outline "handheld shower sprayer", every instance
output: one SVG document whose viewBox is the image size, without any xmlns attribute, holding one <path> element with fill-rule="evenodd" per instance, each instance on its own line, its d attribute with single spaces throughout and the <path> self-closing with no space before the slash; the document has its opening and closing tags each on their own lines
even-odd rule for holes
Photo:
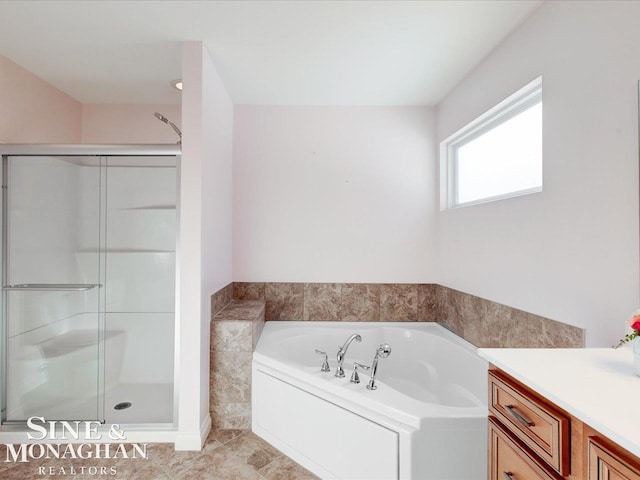
<svg viewBox="0 0 640 480">
<path fill-rule="evenodd" d="M 170 125 L 172 128 L 178 135 L 180 139 L 177 143 L 181 145 L 182 134 L 181 130 L 172 122 L 168 120 L 165 116 L 157 112 L 154 113 L 155 117 L 164 123 Z"/>
</svg>

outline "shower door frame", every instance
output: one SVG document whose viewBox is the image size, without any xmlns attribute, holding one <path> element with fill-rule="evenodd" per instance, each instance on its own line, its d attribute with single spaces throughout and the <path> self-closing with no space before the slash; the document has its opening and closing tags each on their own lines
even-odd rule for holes
<svg viewBox="0 0 640 480">
<path fill-rule="evenodd" d="M 8 229 L 6 225 L 7 219 L 7 185 L 6 187 L 8 157 L 50 156 L 121 157 L 140 157 L 159 156 L 176 157 L 176 193 L 175 272 L 174 347 L 173 421 L 169 423 L 135 424 L 128 424 L 127 428 L 133 430 L 144 429 L 171 430 L 176 428 L 178 420 L 179 380 L 179 328 L 180 324 L 179 305 L 179 285 L 180 245 L 179 240 L 180 208 L 181 146 L 177 144 L 130 144 L 124 145 L 90 144 L 2 144 L 0 148 L 0 158 L 2 162 L 0 183 L 2 187 L 0 198 L 0 225 L 2 229 L 0 251 L 2 255 L 0 259 L 3 287 L 6 280 Z M 6 291 L 2 288 L 0 311 L 0 431 L 22 431 L 26 426 L 26 421 L 6 421 L 7 391 L 7 371 L 8 353 Z M 103 351 L 105 320 L 104 289 L 100 292 L 99 327 L 99 351 Z M 98 387 L 101 394 L 98 399 L 98 413 L 104 420 L 104 365 L 98 373 Z M 106 179 L 101 176 L 100 181 L 101 190 L 100 195 L 101 209 L 106 196 Z M 100 252 L 100 264 L 104 266 L 105 252 Z M 101 243 L 105 233 L 101 227 L 100 236 Z M 101 270 L 100 277 L 101 282 L 104 276 Z M 100 168 L 104 169 L 101 159 Z M 111 424 L 104 424 L 107 429 Z"/>
</svg>

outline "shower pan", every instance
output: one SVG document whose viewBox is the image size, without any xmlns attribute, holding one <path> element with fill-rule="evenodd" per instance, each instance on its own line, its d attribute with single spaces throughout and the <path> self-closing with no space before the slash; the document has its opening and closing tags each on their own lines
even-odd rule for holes
<svg viewBox="0 0 640 480">
<path fill-rule="evenodd" d="M 2 365 L 0 376 L 2 428 L 17 428 L 33 415 L 51 420 L 91 420 L 134 427 L 173 428 L 176 415 L 175 344 L 177 196 L 180 149 L 179 145 L 137 145 L 115 146 L 93 145 L 2 145 L 2 316 L 0 339 Z"/>
</svg>

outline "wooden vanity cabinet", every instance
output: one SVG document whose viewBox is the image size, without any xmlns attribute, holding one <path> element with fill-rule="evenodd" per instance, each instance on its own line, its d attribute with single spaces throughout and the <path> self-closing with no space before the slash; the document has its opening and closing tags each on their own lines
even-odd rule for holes
<svg viewBox="0 0 640 480">
<path fill-rule="evenodd" d="M 588 437 L 587 450 L 587 459 L 588 473 L 587 480 L 635 480 L 640 479 L 640 463 L 637 458 L 633 457 L 616 445 L 602 439 L 596 432 L 592 432 L 594 435 Z"/>
<path fill-rule="evenodd" d="M 593 429 L 499 369 L 492 366 L 489 372 L 489 480 L 640 480 L 640 459 L 622 448 Z"/>
<path fill-rule="evenodd" d="M 518 384 L 500 371 L 489 371 L 489 411 L 493 416 L 532 451 L 558 474 L 565 476 L 569 474 L 569 450 L 570 422 L 569 417 L 534 393 Z"/>
<path fill-rule="evenodd" d="M 562 480 L 562 478 L 540 463 L 533 457 L 529 455 L 527 450 L 521 442 L 511 434 L 494 418 L 489 418 L 489 437 L 491 457 L 489 462 L 490 466 L 489 480 L 516 480 L 520 479 L 535 480 Z"/>
</svg>

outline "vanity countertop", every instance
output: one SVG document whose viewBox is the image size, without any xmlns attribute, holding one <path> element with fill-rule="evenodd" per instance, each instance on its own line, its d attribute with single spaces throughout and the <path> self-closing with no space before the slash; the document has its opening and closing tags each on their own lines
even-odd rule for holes
<svg viewBox="0 0 640 480">
<path fill-rule="evenodd" d="M 570 414 L 595 429 L 635 455 L 640 457 L 640 377 L 635 375 L 632 364 L 632 352 L 629 345 L 619 349 L 605 348 L 591 349 L 509 349 L 483 348 L 479 349 L 479 355 Z"/>
</svg>

